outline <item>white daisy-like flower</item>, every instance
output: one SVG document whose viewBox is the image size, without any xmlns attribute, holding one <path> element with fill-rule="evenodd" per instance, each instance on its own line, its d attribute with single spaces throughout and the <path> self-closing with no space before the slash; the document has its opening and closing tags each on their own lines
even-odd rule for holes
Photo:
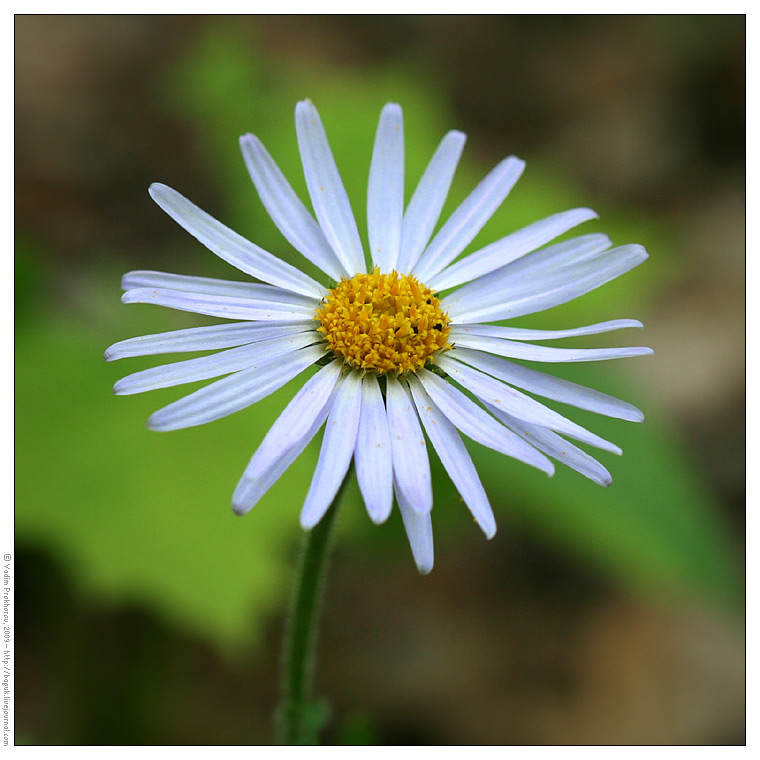
<svg viewBox="0 0 760 760">
<path fill-rule="evenodd" d="M 540 402 L 530 394 L 623 420 L 643 421 L 643 414 L 631 404 L 517 362 L 575 362 L 604 360 L 652 353 L 644 347 L 577 349 L 540 346 L 540 342 L 643 326 L 636 320 L 620 319 L 578 328 L 551 331 L 489 324 L 549 309 L 595 289 L 643 262 L 648 256 L 642 245 L 613 246 L 606 234 L 588 234 L 549 245 L 555 238 L 597 215 L 583 207 L 547 217 L 457 260 L 515 185 L 526 164 L 511 156 L 491 171 L 439 229 L 435 231 L 466 137 L 455 130 L 445 135 L 404 209 L 404 151 L 402 110 L 397 104 L 386 104 L 380 116 L 369 173 L 367 205 L 369 266 L 351 208 L 316 108 L 309 100 L 296 104 L 296 129 L 306 182 L 316 218 L 305 207 L 260 141 L 250 133 L 240 139 L 244 160 L 264 206 L 287 241 L 325 274 L 325 285 L 245 239 L 163 184 L 151 185 L 150 194 L 160 207 L 212 252 L 258 282 L 240 282 L 147 271 L 130 272 L 123 277 L 123 303 L 149 303 L 235 321 L 134 338 L 109 347 L 105 359 L 212 350 L 217 353 L 136 372 L 115 383 L 115 394 L 131 394 L 225 376 L 152 414 L 147 425 L 155 431 L 175 430 L 211 422 L 256 403 L 314 365 L 319 367 L 288 404 L 253 455 L 232 497 L 233 511 L 243 515 L 255 505 L 325 425 L 319 460 L 299 519 L 304 529 L 315 527 L 331 504 L 353 459 L 361 492 L 370 518 L 377 524 L 389 518 L 395 495 L 419 572 L 428 573 L 433 565 L 431 477 L 425 433 L 478 525 L 490 539 L 497 530 L 493 512 L 461 435 L 552 475 L 554 458 L 603 486 L 612 481 L 606 468 L 564 437 L 620 455 L 620 449 Z"/>
</svg>

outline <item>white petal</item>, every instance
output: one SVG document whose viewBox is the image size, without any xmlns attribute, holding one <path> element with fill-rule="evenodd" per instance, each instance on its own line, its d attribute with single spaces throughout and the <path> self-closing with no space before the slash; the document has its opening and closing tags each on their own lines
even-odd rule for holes
<svg viewBox="0 0 760 760">
<path fill-rule="evenodd" d="M 545 245 L 574 227 L 584 222 L 599 217 L 594 211 L 586 208 L 579 208 L 559 213 L 533 223 L 472 254 L 448 267 L 430 279 L 425 285 L 436 291 L 446 290 L 482 276 L 502 267 L 530 252 Z"/>
<path fill-rule="evenodd" d="M 149 271 L 132 271 L 123 276 L 121 286 L 124 291 L 141 288 L 154 288 L 180 291 L 204 295 L 227 296 L 235 298 L 247 298 L 292 305 L 314 311 L 320 304 L 320 299 L 312 296 L 305 296 L 270 285 L 233 281 Z"/>
<path fill-rule="evenodd" d="M 258 472 L 256 477 L 251 478 L 245 477 L 241 478 L 233 495 L 232 506 L 235 513 L 239 515 L 245 514 L 250 511 L 299 456 L 314 437 L 324 423 L 330 408 L 329 400 L 320 411 L 305 434 L 294 442 L 292 446 L 278 459 L 269 467 Z"/>
<path fill-rule="evenodd" d="M 352 273 L 365 272 L 366 268 L 363 251 L 354 216 L 330 148 L 317 110 L 310 101 L 300 101 L 296 107 L 296 129 L 306 182 L 314 210 L 322 230 L 345 271 Z"/>
<path fill-rule="evenodd" d="M 121 299 L 122 303 L 148 303 L 189 312 L 231 319 L 289 322 L 314 318 L 315 310 L 308 307 L 289 304 L 280 304 L 272 301 L 228 296 L 196 294 L 181 291 L 151 288 L 138 288 L 124 292 Z"/>
<path fill-rule="evenodd" d="M 478 443 L 544 471 L 550 476 L 554 474 L 554 467 L 550 461 L 532 447 L 506 429 L 496 420 L 451 384 L 429 371 L 425 370 L 418 373 L 418 377 L 425 390 L 448 420 L 467 436 Z"/>
<path fill-rule="evenodd" d="M 223 349 L 314 330 L 314 320 L 303 321 L 284 324 L 274 324 L 263 322 L 241 322 L 192 328 L 136 337 L 115 343 L 106 350 L 104 358 L 109 361 L 130 357 Z"/>
<path fill-rule="evenodd" d="M 583 349 L 575 349 L 540 346 L 498 338 L 473 335 L 460 335 L 456 341 L 457 347 L 467 348 L 515 359 L 550 363 L 599 361 L 653 354 L 652 348 L 644 347 L 626 347 Z"/>
<path fill-rule="evenodd" d="M 473 239 L 503 201 L 519 178 L 525 166 L 525 162 L 512 156 L 498 164 L 454 212 L 423 253 L 413 270 L 413 274 L 424 283 L 439 272 L 459 255 Z"/>
<path fill-rule="evenodd" d="M 433 567 L 434 561 L 434 549 L 431 517 L 429 513 L 421 514 L 413 508 L 401 489 L 396 485 L 395 492 L 412 553 L 415 563 L 420 574 L 425 575 L 429 574 Z"/>
<path fill-rule="evenodd" d="M 450 356 L 453 352 L 448 355 L 440 356 L 437 362 L 453 379 L 486 403 L 491 404 L 511 415 L 530 423 L 546 427 L 597 447 L 618 454 L 622 453 L 618 447 L 576 424 L 524 394 L 485 374 L 456 361 Z"/>
<path fill-rule="evenodd" d="M 510 274 L 518 264 L 523 268 L 528 267 L 528 276 L 533 276 L 547 264 L 551 266 L 554 261 L 558 267 L 564 267 L 571 263 L 579 264 L 611 248 L 612 242 L 608 236 L 601 234 L 590 234 L 581 236 L 557 243 L 524 257 L 521 261 L 512 263 L 486 276 L 481 277 L 457 289 L 442 300 L 450 316 L 470 312 L 477 308 L 504 306 L 505 302 L 505 280 L 508 288 L 510 281 L 514 292 L 516 286 Z M 456 318 L 458 323 L 473 322 L 476 320 Z"/>
<path fill-rule="evenodd" d="M 309 441 L 320 427 L 329 410 L 330 399 L 340 376 L 342 363 L 336 360 L 322 368 L 309 379 L 293 398 L 272 426 L 247 466 L 233 497 L 233 508 L 237 514 L 244 514 L 254 505 L 253 496 L 260 491 L 262 493 L 270 486 L 268 473 L 284 458 L 293 447 L 297 447 L 307 436 Z"/>
<path fill-rule="evenodd" d="M 301 526 L 306 529 L 311 529 L 320 521 L 333 501 L 347 473 L 354 451 L 356 440 L 362 401 L 362 385 L 360 373 L 351 371 L 346 374 L 339 387 L 327 420 L 319 458 L 300 517 Z"/>
<path fill-rule="evenodd" d="M 445 307 L 455 322 L 485 322 L 511 318 L 545 310 L 572 300 L 591 291 L 629 271 L 649 258 L 644 248 L 638 245 L 628 245 L 580 258 L 574 261 L 546 255 L 552 248 L 543 249 L 513 263 L 498 272 L 485 277 L 489 281 L 485 288 L 479 279 L 468 284 L 445 300 Z"/>
<path fill-rule="evenodd" d="M 315 281 L 296 268 L 282 261 L 226 227 L 173 189 L 159 183 L 155 183 L 150 186 L 149 192 L 154 201 L 181 226 L 214 253 L 240 270 L 270 284 L 304 295 L 320 298 L 325 294 L 325 290 Z"/>
<path fill-rule="evenodd" d="M 409 391 L 390 373 L 386 378 L 386 400 L 394 476 L 397 487 L 403 491 L 407 501 L 414 510 L 421 513 L 430 512 L 433 502 L 430 470 L 425 441 Z"/>
<path fill-rule="evenodd" d="M 279 337 L 230 349 L 210 355 L 151 368 L 134 373 L 123 378 L 114 385 L 114 392 L 118 395 L 129 395 L 213 378 L 239 371 L 255 365 L 263 366 L 272 362 L 280 362 L 283 355 L 296 351 L 306 346 L 322 341 L 321 335 L 315 331 Z"/>
<path fill-rule="evenodd" d="M 148 420 L 148 428 L 159 431 L 175 430 L 199 425 L 222 418 L 249 406 L 274 392 L 321 358 L 327 352 L 321 344 L 302 349 L 276 362 L 253 367 L 217 381 L 155 412 Z"/>
<path fill-rule="evenodd" d="M 547 428 L 534 426 L 517 419 L 490 405 L 486 404 L 489 410 L 500 419 L 503 423 L 542 451 L 595 482 L 606 487 L 611 484 L 612 478 L 608 470 L 592 457 L 582 450 Z"/>
<path fill-rule="evenodd" d="M 610 417 L 631 421 L 643 422 L 644 414 L 634 406 L 609 395 L 557 377 L 495 357 L 486 355 L 480 352 L 463 349 L 456 349 L 456 358 L 502 381 L 547 398 Z"/>
<path fill-rule="evenodd" d="M 397 104 L 389 103 L 382 110 L 377 130 L 369 174 L 367 206 L 367 218 L 370 253 L 373 264 L 388 274 L 396 267 L 399 252 L 404 201 L 404 142 L 402 109 Z"/>
<path fill-rule="evenodd" d="M 642 323 L 636 320 L 626 319 L 608 321 L 587 326 L 563 330 L 540 330 L 506 326 L 475 324 L 452 325 L 451 330 L 452 339 L 464 335 L 476 335 L 516 340 L 535 341 L 550 340 L 589 335 L 594 335 L 627 328 L 643 328 Z"/>
<path fill-rule="evenodd" d="M 416 378 L 410 378 L 410 386 L 419 416 L 431 442 L 445 468 L 476 521 L 489 539 L 496 533 L 495 519 L 489 502 L 468 452 L 455 428 L 437 407 Z"/>
<path fill-rule="evenodd" d="M 270 216 L 280 231 L 292 246 L 334 280 L 339 281 L 344 275 L 348 276 L 352 274 L 344 269 L 336 257 L 322 230 L 301 201 L 259 139 L 250 133 L 240 138 L 240 146 L 246 165 L 262 202 Z"/>
<path fill-rule="evenodd" d="M 363 378 L 362 395 L 362 405 L 355 454 L 355 463 L 359 486 L 370 518 L 377 524 L 383 523 L 388 517 L 392 508 L 393 498 L 393 475 L 390 436 L 385 406 L 377 378 L 374 374 L 369 373 Z"/>
<path fill-rule="evenodd" d="M 486 276 L 477 279 L 457 289 L 443 299 L 443 304 L 450 317 L 455 318 L 457 323 L 473 322 L 477 320 L 460 318 L 459 314 L 467 313 L 486 307 L 500 307 L 507 303 L 506 296 L 519 289 L 520 282 L 515 282 L 512 272 L 516 267 L 527 271 L 526 276 L 532 277 L 553 266 L 564 268 L 573 263 L 579 265 L 610 249 L 612 245 L 610 238 L 603 234 L 588 234 L 557 243 L 533 253 Z"/>
<path fill-rule="evenodd" d="M 403 218 L 401 250 L 397 266 L 398 271 L 404 273 L 412 270 L 429 241 L 440 215 L 451 185 L 455 171 L 463 149 L 466 137 L 462 132 L 451 131 L 444 137 L 428 165 L 409 203 Z"/>
</svg>

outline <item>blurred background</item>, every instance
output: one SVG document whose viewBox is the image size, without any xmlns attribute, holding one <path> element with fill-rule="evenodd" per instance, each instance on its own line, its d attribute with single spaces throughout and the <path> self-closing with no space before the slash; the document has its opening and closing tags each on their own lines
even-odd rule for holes
<svg viewBox="0 0 760 760">
<path fill-rule="evenodd" d="M 512 153 L 528 161 L 523 179 L 470 248 L 490 242 L 535 219 L 576 206 L 592 206 L 602 218 L 582 228 L 646 246 L 652 257 L 638 270 L 571 304 L 519 321 L 530 327 L 568 327 L 617 318 L 639 318 L 647 330 L 576 341 L 576 345 L 651 345 L 655 356 L 601 364 L 552 366 L 553 372 L 632 401 L 648 415 L 643 426 L 572 411 L 571 417 L 624 448 L 624 457 L 599 454 L 615 480 L 606 490 L 560 467 L 553 479 L 477 446 L 471 451 L 497 515 L 499 533 L 485 542 L 438 462 L 434 459 L 436 566 L 430 577 L 417 576 L 397 514 L 381 528 L 369 523 L 354 486 L 341 511 L 327 589 L 316 686 L 332 707 L 325 741 L 335 744 L 741 744 L 744 740 L 744 424 L 745 24 L 743 16 L 223 16 L 16 16 L 16 249 L 15 270 L 17 742 L 29 744 L 265 744 L 271 742 L 281 630 L 300 538 L 297 517 L 318 452 L 317 440 L 249 516 L 235 518 L 228 503 L 246 462 L 299 382 L 237 415 L 199 428 L 161 435 L 146 430 L 145 419 L 185 389 L 116 399 L 110 388 L 120 376 L 164 361 L 157 357 L 105 364 L 102 351 L 119 339 L 214 321 L 179 312 L 120 304 L 120 275 L 134 268 L 243 279 L 167 218 L 147 197 L 148 183 L 162 180 L 256 243 L 295 264 L 305 264 L 280 236 L 257 198 L 237 149 L 239 135 L 257 133 L 302 197 L 306 197 L 293 124 L 295 101 L 310 96 L 321 113 L 361 229 L 365 226 L 366 181 L 377 118 L 387 100 L 404 106 L 409 192 L 444 132 L 457 127 L 469 138 L 443 218 L 501 158 Z"/>
</svg>

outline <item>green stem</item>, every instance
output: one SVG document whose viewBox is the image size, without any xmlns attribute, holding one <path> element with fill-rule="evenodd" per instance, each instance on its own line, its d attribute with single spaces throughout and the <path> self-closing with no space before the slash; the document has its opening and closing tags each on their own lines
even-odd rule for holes
<svg viewBox="0 0 760 760">
<path fill-rule="evenodd" d="M 285 632 L 284 643 L 284 660 L 281 703 L 278 712 L 278 743 L 285 745 L 310 745 L 318 743 L 318 735 L 326 719 L 326 708 L 323 703 L 312 701 L 312 682 L 320 601 L 331 535 L 337 508 L 350 477 L 350 469 L 331 505 L 320 522 L 306 535 L 296 582 L 296 586 L 291 615 Z"/>
</svg>

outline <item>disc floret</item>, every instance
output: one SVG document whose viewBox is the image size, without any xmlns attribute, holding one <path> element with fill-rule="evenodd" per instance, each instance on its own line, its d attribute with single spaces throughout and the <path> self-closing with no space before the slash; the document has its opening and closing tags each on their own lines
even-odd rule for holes
<svg viewBox="0 0 760 760">
<path fill-rule="evenodd" d="M 343 280 L 331 290 L 316 313 L 316 319 L 321 323 L 317 330 L 323 334 L 333 353 L 354 368 L 379 374 L 392 373 L 400 374 L 419 371 L 438 352 L 449 349 L 449 320 L 435 294 L 411 275 L 398 274 L 395 270 L 388 274 L 381 274 L 378 267 L 371 273 L 361 273 Z"/>
</svg>

